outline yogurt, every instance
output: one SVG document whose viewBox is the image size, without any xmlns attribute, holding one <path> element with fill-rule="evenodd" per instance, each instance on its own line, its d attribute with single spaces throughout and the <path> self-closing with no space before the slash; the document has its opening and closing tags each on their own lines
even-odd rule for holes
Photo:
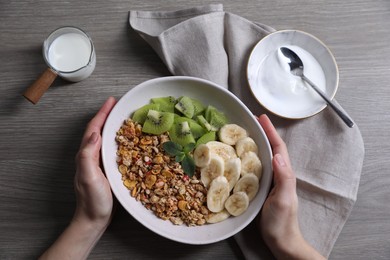
<svg viewBox="0 0 390 260">
<path fill-rule="evenodd" d="M 61 35 L 53 41 L 49 48 L 48 53 L 48 59 L 52 67 L 58 71 L 67 72 L 75 71 L 87 65 L 88 65 L 90 58 L 92 50 L 91 44 L 88 38 L 80 34 L 76 33 L 68 33 Z"/>
<path fill-rule="evenodd" d="M 299 77 L 295 76 L 290 73 L 290 68 L 288 64 L 289 59 L 284 56 L 277 47 L 265 57 L 258 68 L 257 85 L 261 86 L 259 95 L 262 97 L 262 101 L 266 107 L 270 107 L 277 108 L 276 114 L 289 114 L 289 112 L 310 111 L 319 107 L 325 104 L 321 97 L 304 81 Z M 296 52 L 303 62 L 305 75 L 322 90 L 325 92 L 326 86 L 326 82 L 325 75 L 321 66 L 315 58 L 308 51 L 294 45 L 285 46 Z"/>
</svg>

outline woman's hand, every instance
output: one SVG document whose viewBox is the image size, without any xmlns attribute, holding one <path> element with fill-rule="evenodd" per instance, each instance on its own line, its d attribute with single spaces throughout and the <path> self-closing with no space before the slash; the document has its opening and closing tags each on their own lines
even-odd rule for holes
<svg viewBox="0 0 390 260">
<path fill-rule="evenodd" d="M 264 240 L 276 258 L 281 259 L 325 259 L 319 253 L 306 242 L 301 233 L 298 221 L 298 200 L 296 190 L 296 178 L 292 169 L 286 145 L 279 135 L 269 119 L 266 115 L 262 115 L 258 119 L 266 134 L 272 147 L 274 157 L 272 162 L 274 173 L 274 185 L 268 197 L 263 206 L 258 223 L 260 231 Z"/>
<path fill-rule="evenodd" d="M 107 226 L 110 220 L 113 206 L 113 199 L 109 184 L 100 166 L 101 131 L 105 121 L 115 102 L 114 98 L 109 98 L 96 115 L 89 123 L 85 131 L 80 147 L 79 151 L 76 157 L 76 165 L 77 165 L 74 185 L 77 198 L 77 205 L 73 221 L 89 222 L 101 227 Z"/>
<path fill-rule="evenodd" d="M 74 216 L 71 222 L 51 247 L 46 250 L 40 259 L 86 259 L 92 249 L 98 241 L 106 229 L 110 222 L 113 208 L 113 199 L 109 184 L 100 166 L 101 131 L 108 115 L 115 104 L 115 99 L 110 97 L 95 116 L 89 123 L 85 131 L 81 144 L 80 149 L 76 157 L 76 173 L 74 182 L 77 199 L 77 204 Z"/>
</svg>

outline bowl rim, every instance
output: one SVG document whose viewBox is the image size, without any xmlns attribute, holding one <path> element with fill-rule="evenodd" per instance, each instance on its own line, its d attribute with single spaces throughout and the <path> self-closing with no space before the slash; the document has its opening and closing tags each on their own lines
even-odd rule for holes
<svg viewBox="0 0 390 260">
<path fill-rule="evenodd" d="M 336 60 L 332 52 L 328 46 L 321 40 L 315 36 L 307 32 L 301 30 L 291 29 L 285 29 L 281 30 L 278 30 L 270 33 L 259 40 L 254 46 L 250 52 L 249 57 L 247 60 L 246 73 L 246 79 L 250 90 L 252 95 L 259 104 L 268 111 L 277 116 L 282 118 L 296 120 L 312 117 L 312 116 L 316 115 L 325 109 L 329 105 L 325 104 L 317 109 L 319 110 L 305 116 L 299 117 L 292 117 L 281 114 L 274 111 L 268 107 L 264 105 L 262 101 L 255 94 L 251 85 L 251 81 L 249 79 L 250 70 L 249 66 L 251 58 L 258 47 L 260 45 L 269 38 L 277 34 L 288 33 L 292 34 L 297 33 L 303 35 L 308 38 L 310 38 L 322 45 L 329 55 L 335 68 L 335 85 L 334 89 L 329 97 L 330 100 L 333 100 L 338 90 L 339 84 L 339 68 Z"/>
<path fill-rule="evenodd" d="M 256 121 L 255 117 L 249 109 L 240 99 L 227 89 L 215 83 L 205 79 L 188 76 L 168 76 L 164 77 L 160 77 L 144 81 L 127 91 L 118 101 L 108 116 L 103 128 L 102 137 L 102 145 L 101 154 L 104 169 L 106 165 L 105 161 L 111 159 L 106 157 L 110 156 L 105 153 L 106 145 L 104 140 L 108 133 L 109 129 L 106 123 L 110 121 L 110 117 L 114 115 L 119 106 L 131 93 L 143 88 L 148 85 L 157 83 L 163 81 L 177 81 L 175 80 L 194 81 L 215 88 L 229 96 L 236 101 L 241 108 L 249 115 L 250 113 L 253 117 L 253 120 Z M 241 231 L 243 229 L 257 216 L 258 212 L 244 221 L 239 227 L 227 232 L 223 236 L 216 238 L 212 238 L 193 241 L 189 239 L 185 239 L 168 236 L 163 232 L 154 229 L 133 215 L 121 200 L 121 196 L 118 195 L 119 191 L 117 188 L 113 188 L 110 178 L 111 174 L 107 174 L 107 169 L 105 169 L 107 179 L 109 180 L 110 186 L 113 193 L 120 203 L 129 214 L 144 226 L 153 232 L 161 236 L 174 241 L 189 244 L 198 245 L 214 243 L 230 237 Z M 260 211 L 267 197 L 271 187 L 273 177 L 272 160 L 273 155 L 270 143 L 261 125 L 257 121 L 258 128 L 263 136 L 267 151 L 270 157 L 270 170 L 269 183 L 265 183 L 265 187 L 267 196 L 261 201 Z"/>
</svg>

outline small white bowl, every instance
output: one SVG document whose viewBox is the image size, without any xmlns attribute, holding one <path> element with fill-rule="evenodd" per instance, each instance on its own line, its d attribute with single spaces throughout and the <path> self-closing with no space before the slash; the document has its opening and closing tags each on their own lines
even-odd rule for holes
<svg viewBox="0 0 390 260">
<path fill-rule="evenodd" d="M 103 130 L 102 157 L 105 172 L 114 194 L 123 207 L 136 219 L 145 226 L 156 233 L 171 240 L 189 244 L 207 244 L 219 241 L 232 236 L 247 226 L 256 216 L 259 212 L 268 194 L 272 181 L 272 150 L 265 134 L 256 119 L 247 107 L 232 93 L 212 82 L 198 78 L 174 76 L 154 79 L 144 82 L 127 92 L 118 102 L 108 117 Z M 150 102 L 150 98 L 155 97 L 170 96 L 180 97 L 184 95 L 198 99 L 204 103 L 212 105 L 224 112 L 228 117 L 230 122 L 234 122 L 246 128 L 259 147 L 259 153 L 263 166 L 263 172 L 259 191 L 246 212 L 237 217 L 232 217 L 219 223 L 193 227 L 173 225 L 170 221 L 165 221 L 155 216 L 152 211 L 148 210 L 131 196 L 128 189 L 123 185 L 116 161 L 117 144 L 115 140 L 116 133 L 124 121 L 138 108 Z"/>
<path fill-rule="evenodd" d="M 270 34 L 259 41 L 253 49 L 248 60 L 247 71 L 247 77 L 250 88 L 253 94 L 260 104 L 268 110 L 281 117 L 293 119 L 299 119 L 312 116 L 323 110 L 327 104 L 313 89 L 299 78 L 294 76 L 289 72 L 287 63 L 278 51 L 280 47 L 289 47 L 298 54 L 303 62 L 305 75 L 327 94 L 331 100 L 335 95 L 338 87 L 339 75 L 338 68 L 334 57 L 325 44 L 315 37 L 305 32 L 294 30 L 282 30 Z M 299 85 L 295 85 L 297 81 Z"/>
</svg>

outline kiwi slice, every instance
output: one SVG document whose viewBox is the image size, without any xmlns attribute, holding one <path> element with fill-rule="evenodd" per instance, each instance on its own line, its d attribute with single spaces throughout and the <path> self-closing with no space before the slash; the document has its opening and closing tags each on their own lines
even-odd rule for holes
<svg viewBox="0 0 390 260">
<path fill-rule="evenodd" d="M 186 117 L 175 117 L 174 121 L 179 123 L 184 121 L 188 122 L 191 132 L 194 138 L 196 139 L 200 137 L 206 133 L 207 131 L 199 124 L 194 120 Z"/>
<path fill-rule="evenodd" d="M 214 112 L 210 120 L 210 124 L 214 127 L 218 129 L 219 129 L 223 126 L 228 123 L 227 117 L 222 113 L 218 112 Z"/>
<path fill-rule="evenodd" d="M 196 143 L 196 147 L 201 144 L 205 144 L 211 141 L 215 141 L 216 139 L 216 133 L 215 131 L 211 131 L 209 132 L 208 132 L 203 135 L 198 139 Z"/>
<path fill-rule="evenodd" d="M 194 106 L 192 102 L 191 98 L 190 98 L 186 96 L 182 96 L 178 101 L 175 106 L 175 108 L 179 111 L 185 116 L 189 118 L 192 118 L 194 114 Z"/>
<path fill-rule="evenodd" d="M 143 124 L 145 121 L 147 117 L 148 111 L 151 110 L 159 110 L 160 106 L 159 104 L 147 104 L 138 109 L 133 113 L 132 120 L 141 124 Z"/>
<path fill-rule="evenodd" d="M 195 143 L 195 140 L 191 132 L 191 130 L 188 122 L 186 121 L 182 121 L 184 122 L 174 122 L 170 130 L 169 131 L 169 136 L 171 140 L 172 141 L 184 147 L 185 146 L 190 143 Z"/>
<path fill-rule="evenodd" d="M 219 130 L 217 128 L 212 126 L 205 118 L 203 115 L 198 115 L 197 118 L 197 120 L 202 127 L 208 131 L 215 131 Z"/>
<path fill-rule="evenodd" d="M 210 121 L 212 113 L 218 109 L 211 105 L 208 105 L 205 110 L 205 111 L 204 115 L 207 121 Z"/>
<path fill-rule="evenodd" d="M 201 101 L 198 100 L 194 98 L 191 98 L 192 103 L 194 107 L 194 116 L 201 114 L 206 108 Z"/>
<path fill-rule="evenodd" d="M 155 110 L 149 110 L 145 121 L 143 125 L 142 131 L 146 133 L 158 135 L 168 131 L 172 126 L 174 121 L 174 114 L 169 112 L 163 112 Z"/>
<path fill-rule="evenodd" d="M 174 110 L 176 102 L 176 98 L 172 96 L 168 96 L 164 97 L 152 98 L 151 101 L 154 104 L 159 104 L 160 106 L 159 110 L 165 112 L 169 112 L 174 113 Z"/>
<path fill-rule="evenodd" d="M 205 119 L 209 122 L 211 126 L 217 129 L 221 128 L 224 125 L 228 123 L 227 117 L 225 116 L 223 112 L 220 111 L 214 107 L 210 105 L 206 108 L 205 113 Z"/>
</svg>

